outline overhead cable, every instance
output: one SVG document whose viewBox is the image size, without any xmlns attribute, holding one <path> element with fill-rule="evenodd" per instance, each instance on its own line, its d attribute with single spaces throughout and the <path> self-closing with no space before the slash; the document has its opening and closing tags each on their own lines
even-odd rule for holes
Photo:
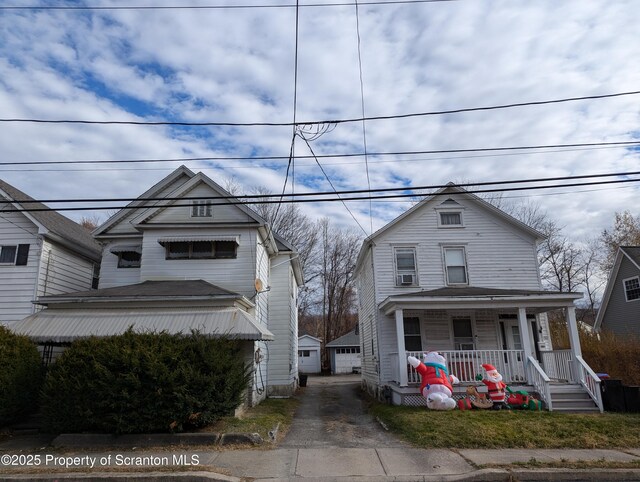
<svg viewBox="0 0 640 482">
<path fill-rule="evenodd" d="M 110 120 L 100 121 L 96 120 L 48 119 L 24 118 L 0 118 L 0 122 L 7 123 L 67 124 L 104 125 L 166 126 L 215 127 L 281 127 L 300 126 L 318 124 L 341 124 L 368 121 L 377 121 L 454 114 L 505 109 L 553 104 L 628 96 L 640 94 L 640 90 L 623 92 L 537 101 L 524 102 L 487 106 L 474 107 L 391 115 L 325 120 L 308 121 L 295 123 L 289 122 L 251 122 L 245 123 L 212 121 L 204 122 L 168 121 L 118 121 Z"/>
</svg>

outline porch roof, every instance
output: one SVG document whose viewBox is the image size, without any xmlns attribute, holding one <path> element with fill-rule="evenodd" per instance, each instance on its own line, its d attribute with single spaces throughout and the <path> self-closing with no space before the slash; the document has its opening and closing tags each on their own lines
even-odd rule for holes
<svg viewBox="0 0 640 482">
<path fill-rule="evenodd" d="M 574 305 L 575 300 L 582 298 L 582 293 L 530 290 L 490 288 L 467 286 L 465 287 L 446 287 L 430 290 L 423 290 L 389 296 L 379 304 L 379 308 L 388 316 L 398 309 L 508 309 L 526 308 L 530 312 L 542 312 Z"/>
</svg>

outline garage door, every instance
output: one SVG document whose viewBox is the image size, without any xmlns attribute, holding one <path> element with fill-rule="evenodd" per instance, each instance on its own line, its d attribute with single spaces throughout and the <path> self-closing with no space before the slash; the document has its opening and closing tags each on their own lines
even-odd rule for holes
<svg viewBox="0 0 640 482">
<path fill-rule="evenodd" d="M 352 373 L 354 367 L 361 367 L 361 359 L 360 357 L 359 348 L 340 348 L 336 349 L 335 362 L 335 373 Z"/>
<path fill-rule="evenodd" d="M 300 349 L 298 355 L 299 355 L 298 362 L 298 371 L 301 373 L 320 373 L 321 369 L 320 365 L 320 361 L 319 350 L 307 349 Z"/>
</svg>

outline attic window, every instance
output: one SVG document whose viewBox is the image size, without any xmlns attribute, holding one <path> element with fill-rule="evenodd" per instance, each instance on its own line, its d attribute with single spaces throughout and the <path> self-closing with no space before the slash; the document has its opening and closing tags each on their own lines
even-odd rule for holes
<svg viewBox="0 0 640 482">
<path fill-rule="evenodd" d="M 440 225 L 441 227 L 462 226 L 462 212 L 440 212 L 439 215 Z"/>
<path fill-rule="evenodd" d="M 640 277 L 636 276 L 636 277 L 623 280 L 624 287 L 625 291 L 626 300 L 627 302 L 636 300 L 640 300 Z"/>
<path fill-rule="evenodd" d="M 212 217 L 212 208 L 211 201 L 205 200 L 195 200 L 192 205 L 191 216 L 194 217 Z"/>
</svg>

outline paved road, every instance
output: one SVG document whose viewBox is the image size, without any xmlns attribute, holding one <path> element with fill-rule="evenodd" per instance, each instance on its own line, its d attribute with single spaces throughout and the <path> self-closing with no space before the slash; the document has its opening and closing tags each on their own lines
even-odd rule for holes
<svg viewBox="0 0 640 482">
<path fill-rule="evenodd" d="M 367 413 L 366 406 L 360 388 L 360 375 L 342 375 L 329 377 L 309 377 L 307 387 L 300 390 L 300 404 L 297 410 L 291 427 L 280 447 L 285 448 L 320 448 L 324 447 L 355 448 L 374 448 L 407 447 L 408 445 L 386 432 L 376 420 Z"/>
</svg>

